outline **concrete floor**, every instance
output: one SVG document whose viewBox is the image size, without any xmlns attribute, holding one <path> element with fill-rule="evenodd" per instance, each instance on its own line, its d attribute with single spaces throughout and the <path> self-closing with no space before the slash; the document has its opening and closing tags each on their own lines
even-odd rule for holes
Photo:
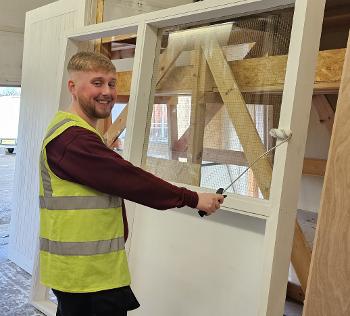
<svg viewBox="0 0 350 316">
<path fill-rule="evenodd" d="M 11 211 L 11 202 L 13 190 L 13 183 L 15 164 L 15 154 L 11 155 L 5 153 L 4 149 L 0 148 L 0 294 L 0 316 L 39 316 L 44 315 L 28 304 L 28 297 L 30 289 L 31 276 L 13 263 L 7 260 L 9 233 L 9 226 Z M 302 316 L 302 306 L 293 302 L 287 301 L 285 308 L 285 316 Z M 246 316 L 244 315 L 236 315 L 239 316 Z"/>
<path fill-rule="evenodd" d="M 7 259 L 9 235 L 9 227 L 11 208 L 11 204 L 13 189 L 13 183 L 15 164 L 15 155 L 6 154 L 4 149 L 0 147 L 0 294 L 0 316 L 39 316 L 43 315 L 29 304 L 28 301 L 29 293 L 31 285 L 31 276 L 26 272 Z"/>
<path fill-rule="evenodd" d="M 9 238 L 9 225 L 10 219 L 11 201 L 13 189 L 13 183 L 15 164 L 15 155 L 11 155 L 5 154 L 5 150 L 2 148 L 0 148 L 0 263 L 6 260 L 7 256 L 7 246 Z"/>
</svg>

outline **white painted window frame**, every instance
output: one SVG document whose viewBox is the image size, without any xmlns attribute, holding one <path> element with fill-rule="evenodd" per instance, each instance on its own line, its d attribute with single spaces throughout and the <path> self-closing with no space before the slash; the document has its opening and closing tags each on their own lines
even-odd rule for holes
<svg viewBox="0 0 350 316">
<path fill-rule="evenodd" d="M 286 287 L 294 229 L 299 185 L 302 169 L 314 78 L 325 0 L 222 0 L 212 1 L 209 0 L 158 11 L 84 27 L 78 31 L 68 35 L 66 45 L 66 55 L 62 57 L 62 64 L 66 65 L 70 57 L 81 49 L 83 42 L 94 39 L 137 32 L 137 40 L 130 94 L 124 157 L 136 165 L 141 166 L 148 109 L 153 105 L 154 87 L 152 87 L 152 79 L 155 63 L 159 54 L 159 41 L 158 30 L 162 28 L 230 16 L 242 16 L 295 5 L 294 16 L 281 110 L 279 128 L 292 130 L 293 136 L 289 142 L 284 144 L 276 150 L 269 200 L 261 200 L 235 194 L 229 194 L 222 209 L 228 211 L 265 219 L 267 224 L 264 239 L 264 259 L 262 270 L 262 289 L 261 289 L 258 315 L 279 316 L 283 313 Z M 32 294 L 32 304 L 47 315 L 55 315 L 56 306 L 48 300 L 48 289 L 39 283 L 38 268 L 33 275 L 35 282 Z M 61 102 L 66 98 L 66 74 L 63 74 L 61 93 Z M 189 188 L 197 191 L 210 192 L 211 190 L 181 184 Z"/>
</svg>

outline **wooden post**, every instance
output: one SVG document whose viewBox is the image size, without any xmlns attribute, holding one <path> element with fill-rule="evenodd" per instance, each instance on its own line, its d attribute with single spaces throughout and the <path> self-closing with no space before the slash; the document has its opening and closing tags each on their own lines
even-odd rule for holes
<svg viewBox="0 0 350 316">
<path fill-rule="evenodd" d="M 251 196 L 257 198 L 259 197 L 259 188 L 253 172 L 250 168 L 247 173 L 248 175 L 248 188 L 249 196 Z M 253 105 L 251 105 L 249 111 L 255 125 L 256 125 L 256 108 L 255 104 Z"/>
<path fill-rule="evenodd" d="M 173 160 L 177 160 L 178 156 L 174 151 L 174 146 L 178 140 L 178 130 L 177 111 L 178 97 L 174 96 L 175 97 L 170 97 L 167 103 L 167 113 L 168 135 L 168 141 L 169 159 Z"/>
<path fill-rule="evenodd" d="M 332 134 L 332 130 L 333 126 L 335 113 L 332 107 L 328 101 L 325 95 L 313 95 L 312 105 L 316 110 L 318 114 L 320 122 L 326 127 L 330 134 Z"/>
<path fill-rule="evenodd" d="M 296 221 L 294 235 L 292 252 L 291 257 L 291 261 L 294 268 L 302 289 L 305 294 L 307 286 L 307 281 L 311 259 L 311 250 L 308 245 L 306 241 L 305 237 L 299 224 L 297 220 Z"/>
<path fill-rule="evenodd" d="M 205 102 L 205 87 L 207 68 L 207 64 L 201 48 L 199 42 L 196 45 L 195 55 L 195 59 L 192 78 L 193 82 L 192 95 L 191 106 L 190 129 L 190 133 L 188 151 L 187 153 L 189 162 L 200 164 L 202 162 L 203 148 L 203 144 L 205 124 L 206 103 Z"/>
<path fill-rule="evenodd" d="M 101 23 L 103 22 L 104 8 L 104 0 L 97 0 L 96 5 L 96 24 Z M 95 41 L 95 46 L 94 48 L 95 52 L 101 52 L 102 44 L 102 39 L 99 39 Z"/>
<path fill-rule="evenodd" d="M 348 45 L 342 78 L 330 147 L 328 160 L 323 189 L 312 257 L 304 310 L 303 316 L 326 316 L 330 315 L 345 316 L 350 315 L 350 301 L 349 297 L 350 289 L 350 267 L 349 263 L 350 233 L 349 227 L 350 219 L 349 177 L 350 153 L 350 110 L 349 106 L 350 100 L 350 37 Z"/>
<path fill-rule="evenodd" d="M 266 151 L 250 115 L 243 97 L 231 69 L 226 60 L 221 48 L 213 36 L 210 39 L 210 44 L 202 44 L 203 51 L 214 79 L 218 87 L 221 96 L 226 106 L 239 138 L 245 154 L 249 163 L 251 163 L 258 157 Z M 269 195 L 272 173 L 272 168 L 268 158 L 263 158 L 255 164 L 252 168 L 254 174 L 260 189 L 265 199 L 269 199 Z"/>
<path fill-rule="evenodd" d="M 104 44 L 102 43 L 102 39 L 99 39 L 95 41 L 94 49 L 95 51 L 103 54 L 110 58 L 111 53 L 110 48 L 111 50 L 111 43 Z M 96 130 L 100 132 L 102 136 L 103 135 L 104 135 L 108 129 L 112 124 L 112 120 L 111 115 L 107 118 L 98 120 L 97 123 Z M 104 0 L 97 0 L 96 17 L 96 25 L 97 23 L 101 23 L 103 22 L 104 10 Z"/>
</svg>

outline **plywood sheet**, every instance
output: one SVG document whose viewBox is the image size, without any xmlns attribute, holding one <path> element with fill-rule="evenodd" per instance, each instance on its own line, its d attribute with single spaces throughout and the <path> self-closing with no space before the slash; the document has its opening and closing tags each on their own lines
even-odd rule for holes
<svg viewBox="0 0 350 316">
<path fill-rule="evenodd" d="M 326 316 L 330 315 L 345 316 L 350 315 L 350 301 L 349 297 L 350 289 L 350 267 L 349 263 L 350 233 L 349 227 L 350 219 L 350 200 L 349 193 L 350 187 L 349 183 L 350 165 L 350 111 L 349 107 L 350 99 L 350 40 L 347 53 L 334 123 L 329 155 L 321 201 L 315 244 L 314 246 L 304 312 L 303 316 Z"/>
</svg>

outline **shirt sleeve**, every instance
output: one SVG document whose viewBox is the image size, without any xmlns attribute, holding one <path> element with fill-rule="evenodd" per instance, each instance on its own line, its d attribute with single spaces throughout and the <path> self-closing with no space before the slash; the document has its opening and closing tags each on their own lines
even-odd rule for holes
<svg viewBox="0 0 350 316">
<path fill-rule="evenodd" d="M 146 206 L 158 209 L 166 209 L 187 206 L 194 208 L 198 205 L 198 194 L 185 188 L 178 187 L 167 182 L 135 166 L 107 147 L 96 134 L 80 127 L 70 127 L 47 145 L 46 149 L 49 165 L 53 172 L 60 178 L 88 186 L 102 192 L 117 196 Z"/>
</svg>

